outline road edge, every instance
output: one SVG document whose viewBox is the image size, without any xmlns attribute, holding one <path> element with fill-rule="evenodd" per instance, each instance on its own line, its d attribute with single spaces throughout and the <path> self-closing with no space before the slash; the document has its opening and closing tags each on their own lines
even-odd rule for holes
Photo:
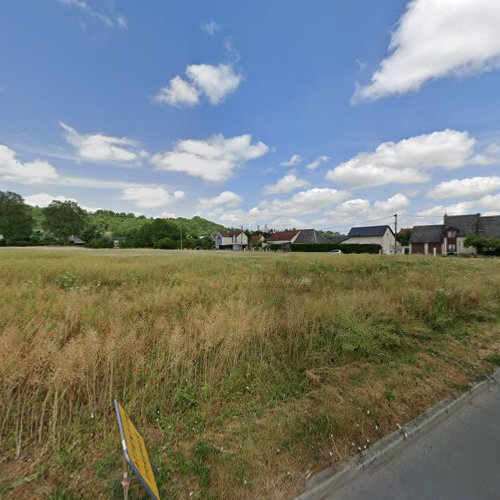
<svg viewBox="0 0 500 500">
<path fill-rule="evenodd" d="M 445 399 L 405 425 L 378 441 L 371 447 L 355 456 L 345 465 L 339 469 L 328 468 L 312 477 L 307 483 L 305 491 L 294 500 L 321 500 L 337 493 L 349 483 L 354 480 L 366 470 L 376 471 L 422 435 L 429 431 L 477 397 L 483 393 L 492 389 L 495 385 L 500 383 L 500 369 L 497 369 L 483 380 L 470 386 L 469 390 L 453 400 Z"/>
</svg>

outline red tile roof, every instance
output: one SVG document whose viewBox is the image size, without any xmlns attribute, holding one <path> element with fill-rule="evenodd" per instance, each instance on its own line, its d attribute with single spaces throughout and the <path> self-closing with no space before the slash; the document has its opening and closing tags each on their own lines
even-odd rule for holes
<svg viewBox="0 0 500 500">
<path fill-rule="evenodd" d="M 288 231 L 282 231 L 273 233 L 267 240 L 268 242 L 277 241 L 290 241 L 301 231 L 299 230 L 290 230 Z"/>
</svg>

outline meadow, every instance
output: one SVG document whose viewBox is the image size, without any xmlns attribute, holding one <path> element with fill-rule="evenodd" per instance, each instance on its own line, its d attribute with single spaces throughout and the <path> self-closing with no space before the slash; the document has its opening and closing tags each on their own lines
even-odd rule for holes
<svg viewBox="0 0 500 500">
<path fill-rule="evenodd" d="M 9 498 L 122 498 L 120 486 L 121 446 L 112 400 L 118 399 L 144 434 L 161 493 L 171 498 L 289 498 L 301 491 L 308 476 L 330 465 L 334 467 L 445 397 L 456 395 L 500 365 L 500 259 L 362 255 L 235 253 L 226 252 L 56 249 L 1 249 L 0 254 L 0 495 Z M 135 480 L 131 498 L 143 498 Z"/>
</svg>

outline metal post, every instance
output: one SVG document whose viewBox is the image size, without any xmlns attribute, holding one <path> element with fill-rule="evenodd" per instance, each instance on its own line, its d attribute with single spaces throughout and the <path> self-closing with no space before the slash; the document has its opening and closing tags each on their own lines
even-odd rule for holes
<svg viewBox="0 0 500 500">
<path fill-rule="evenodd" d="M 128 465 L 126 461 L 125 457 L 123 457 L 123 467 L 122 480 L 121 484 L 123 489 L 124 496 L 124 500 L 128 500 L 128 493 L 130 484 L 130 480 L 128 476 Z"/>
<path fill-rule="evenodd" d="M 394 255 L 396 255 L 397 251 L 397 216 L 398 218 L 397 212 L 395 215 L 394 213 L 395 221 L 395 228 L 394 245 Z"/>
<path fill-rule="evenodd" d="M 241 226 L 241 232 L 242 230 L 241 237 L 241 251 L 243 251 L 243 226 Z"/>
</svg>

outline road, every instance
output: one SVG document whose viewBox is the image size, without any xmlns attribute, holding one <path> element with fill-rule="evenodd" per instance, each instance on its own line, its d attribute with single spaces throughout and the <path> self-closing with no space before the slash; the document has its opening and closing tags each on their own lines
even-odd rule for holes
<svg viewBox="0 0 500 500">
<path fill-rule="evenodd" d="M 447 500 L 500 500 L 500 387 L 497 383 L 491 390 L 480 395 L 413 443 L 379 470 L 364 473 L 353 483 L 346 486 L 343 490 L 325 498 L 340 500 L 418 500 L 426 499 Z"/>
</svg>

